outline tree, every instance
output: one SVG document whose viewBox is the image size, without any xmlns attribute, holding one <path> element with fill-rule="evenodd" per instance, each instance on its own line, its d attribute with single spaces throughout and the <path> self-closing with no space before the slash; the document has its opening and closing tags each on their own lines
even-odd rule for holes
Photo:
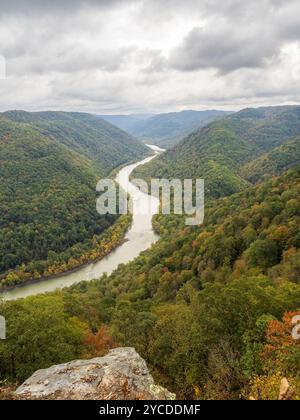
<svg viewBox="0 0 300 420">
<path fill-rule="evenodd" d="M 56 296 L 41 296 L 17 302 L 5 303 L 1 309 L 1 313 L 5 316 L 7 324 L 7 339 L 0 343 L 0 378 L 10 377 L 15 380 L 22 381 L 26 379 L 36 370 L 49 367 L 54 364 L 63 363 L 82 356 L 83 348 L 82 342 L 87 332 L 87 326 L 75 317 L 70 317 L 65 313 L 62 299 Z"/>
<path fill-rule="evenodd" d="M 280 262 L 280 258 L 279 251 L 276 242 L 269 239 L 261 240 L 263 239 L 259 239 L 252 243 L 246 253 L 246 257 L 250 266 L 254 267 L 258 266 L 265 270 L 270 267 Z"/>
<path fill-rule="evenodd" d="M 101 357 L 107 353 L 110 349 L 118 347 L 117 343 L 111 336 L 108 331 L 107 327 L 103 323 L 96 334 L 90 334 L 85 338 L 84 343 L 87 348 L 87 353 L 84 358 Z"/>
</svg>

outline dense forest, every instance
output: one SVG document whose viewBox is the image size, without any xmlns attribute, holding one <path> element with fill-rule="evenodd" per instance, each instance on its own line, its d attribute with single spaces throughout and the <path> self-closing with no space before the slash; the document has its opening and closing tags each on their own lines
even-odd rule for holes
<svg viewBox="0 0 300 420">
<path fill-rule="evenodd" d="M 207 197 L 217 198 L 241 191 L 252 182 L 257 182 L 263 174 L 274 175 L 278 174 L 297 163 L 299 154 L 300 114 L 300 107 L 283 107 L 247 109 L 231 115 L 215 122 L 190 135 L 180 143 L 165 153 L 156 160 L 136 169 L 133 175 L 137 178 L 143 178 L 147 180 L 151 178 L 191 178 L 204 178 L 206 185 L 205 189 Z M 279 148 L 291 139 L 292 143 L 283 148 Z M 272 155 L 262 156 L 272 151 L 276 149 Z M 261 160 L 256 161 L 260 156 Z M 264 159 L 269 161 L 264 163 Z"/>
<path fill-rule="evenodd" d="M 85 114 L 45 113 L 32 114 L 24 112 L 8 112 L 0 116 L 0 178 L 1 184 L 0 199 L 0 262 L 1 286 L 12 286 L 31 279 L 37 279 L 71 269 L 79 265 L 103 256 L 123 240 L 124 233 L 130 221 L 130 217 L 122 217 L 114 228 L 106 231 L 118 218 L 113 215 L 99 215 L 96 211 L 96 185 L 100 178 L 109 174 L 113 168 L 147 154 L 145 147 L 125 133 L 94 117 Z"/>
<path fill-rule="evenodd" d="M 206 172 L 205 178 L 209 189 L 203 226 L 186 227 L 181 216 L 156 216 L 153 222 L 162 239 L 129 264 L 120 266 L 113 274 L 91 282 L 83 282 L 64 290 L 16 301 L 0 303 L 0 311 L 7 319 L 7 340 L 0 343 L 0 382 L 19 383 L 38 369 L 77 358 L 88 358 L 102 355 L 110 348 L 117 346 L 133 346 L 147 362 L 157 382 L 184 399 L 277 399 L 282 378 L 287 378 L 292 390 L 289 399 L 300 400 L 300 342 L 292 337 L 293 317 L 300 314 L 300 188 L 299 135 L 297 131 L 297 117 L 300 108 L 247 110 L 217 122 L 190 137 L 165 155 L 157 158 L 158 167 L 167 162 L 163 169 L 181 176 L 191 171 L 201 175 L 205 161 L 204 150 L 212 164 L 220 166 L 219 171 Z M 188 153 L 177 156 L 178 149 L 184 151 L 188 142 L 192 148 L 190 163 L 196 166 L 185 166 Z M 155 162 L 147 165 L 139 172 L 146 174 L 156 166 Z M 222 183 L 215 173 L 222 175 L 226 167 L 228 179 Z M 176 156 L 178 166 L 171 166 L 170 156 Z M 234 187 L 230 189 L 232 176 Z"/>
<path fill-rule="evenodd" d="M 90 283 L 82 283 L 64 291 L 3 304 L 0 311 L 8 320 L 8 339 L 0 345 L 0 370 L 2 379 L 21 381 L 37 369 L 78 357 L 90 357 L 102 354 L 112 345 L 133 345 L 147 361 L 157 379 L 182 398 L 221 399 L 256 398 L 260 396 L 266 399 L 277 398 L 281 378 L 286 375 L 294 390 L 293 398 L 300 398 L 300 343 L 291 339 L 292 315 L 299 313 L 300 291 L 299 275 L 300 265 L 300 238 L 299 234 L 300 212 L 300 166 L 278 177 L 227 198 L 217 200 L 207 211 L 205 224 L 199 227 L 165 230 L 160 241 L 130 264 L 121 266 L 113 275 Z"/>
<path fill-rule="evenodd" d="M 250 162 L 241 168 L 241 176 L 252 183 L 257 183 L 257 182 L 275 175 L 280 175 L 281 173 L 297 164 L 300 160 L 300 137 L 287 141 L 281 146 L 272 150 L 268 153 L 262 155 L 257 159 Z"/>
<path fill-rule="evenodd" d="M 142 156 L 146 154 L 147 150 L 143 144 L 125 132 L 110 124 L 102 119 L 92 115 L 84 113 L 58 112 L 41 112 L 31 113 L 23 111 L 9 111 L 2 114 L 5 119 L 9 119 L 14 122 L 25 123 L 31 126 L 42 134 L 55 141 L 66 146 L 79 154 L 92 160 L 95 168 L 99 171 L 102 176 L 107 175 L 116 167 L 131 161 L 137 160 Z"/>
</svg>

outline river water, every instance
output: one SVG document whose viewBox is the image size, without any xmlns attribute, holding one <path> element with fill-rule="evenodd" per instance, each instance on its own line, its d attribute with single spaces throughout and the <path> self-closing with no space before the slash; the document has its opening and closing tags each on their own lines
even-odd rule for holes
<svg viewBox="0 0 300 420">
<path fill-rule="evenodd" d="M 88 281 L 99 278 L 105 273 L 110 274 L 121 264 L 125 264 L 132 260 L 158 240 L 159 236 L 154 233 L 152 226 L 152 216 L 157 213 L 159 208 L 159 201 L 156 197 L 150 196 L 142 192 L 132 183 L 129 180 L 130 175 L 135 168 L 150 161 L 164 150 L 152 145 L 146 145 L 153 150 L 155 154 L 143 160 L 125 167 L 118 172 L 116 179 L 120 186 L 129 193 L 133 204 L 133 219 L 132 224 L 125 237 L 126 241 L 107 256 L 97 262 L 84 266 L 73 272 L 61 274 L 56 277 L 43 280 L 35 283 L 29 284 L 4 292 L 1 296 L 6 300 L 13 300 L 52 291 L 73 285 L 82 281 Z"/>
</svg>

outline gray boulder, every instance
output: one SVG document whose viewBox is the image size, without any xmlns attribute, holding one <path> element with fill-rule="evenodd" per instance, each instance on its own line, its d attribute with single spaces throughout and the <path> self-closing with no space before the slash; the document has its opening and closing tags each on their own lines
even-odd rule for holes
<svg viewBox="0 0 300 420">
<path fill-rule="evenodd" d="M 110 351 L 106 356 L 89 360 L 82 360 L 74 361 L 64 364 L 53 366 L 47 369 L 37 371 L 16 390 L 17 397 L 21 399 L 46 399 L 69 400 L 168 400 L 175 399 L 175 395 L 171 393 L 162 387 L 155 384 L 153 379 L 148 370 L 146 363 L 137 353 L 134 348 L 118 348 Z"/>
</svg>

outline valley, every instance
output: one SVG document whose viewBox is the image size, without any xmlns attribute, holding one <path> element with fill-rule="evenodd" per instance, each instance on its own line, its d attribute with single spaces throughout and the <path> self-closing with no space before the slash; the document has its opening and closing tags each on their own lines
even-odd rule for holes
<svg viewBox="0 0 300 420">
<path fill-rule="evenodd" d="M 105 274 L 109 275 L 121 264 L 125 264 L 133 259 L 148 248 L 159 239 L 158 235 L 154 233 L 152 226 L 152 218 L 158 211 L 159 203 L 157 198 L 152 198 L 151 206 L 148 213 L 144 214 L 138 214 L 137 207 L 143 207 L 147 208 L 150 203 L 150 197 L 146 194 L 142 192 L 128 180 L 132 171 L 139 166 L 147 163 L 157 156 L 163 150 L 157 147 L 149 145 L 148 147 L 155 151 L 155 154 L 137 163 L 126 166 L 120 170 L 116 176 L 116 181 L 124 191 L 130 195 L 130 199 L 134 204 L 132 214 L 132 219 L 128 230 L 125 234 L 123 243 L 115 249 L 110 251 L 108 255 L 100 259 L 100 261 L 86 264 L 68 273 L 39 280 L 30 284 L 15 288 L 0 294 L 4 300 L 14 300 L 42 293 L 49 292 L 68 287 L 74 284 L 84 281 L 90 281 L 100 277 Z"/>
<path fill-rule="evenodd" d="M 206 198 L 218 198 L 242 191 L 253 183 L 263 179 L 264 175 L 278 175 L 299 162 L 300 107 L 295 105 L 290 107 L 277 107 L 250 109 L 246 109 L 209 124 L 203 128 L 191 134 L 156 160 L 135 170 L 133 176 L 149 181 L 152 177 L 188 179 L 197 178 L 205 179 Z"/>
<path fill-rule="evenodd" d="M 299 107 L 277 107 L 271 108 L 246 109 L 213 122 L 184 138 L 176 145 L 161 155 L 158 146 L 150 146 L 156 154 L 149 156 L 149 148 L 139 143 L 139 156 L 132 150 L 127 162 L 114 175 L 120 186 L 127 190 L 136 203 L 145 203 L 150 199 L 131 183 L 125 188 L 131 174 L 147 181 L 151 178 L 204 178 L 206 185 L 205 219 L 202 226 L 186 227 L 181 216 L 156 214 L 160 203 L 157 198 L 150 213 L 143 216 L 133 212 L 131 225 L 129 220 L 124 224 L 119 237 L 121 242 L 98 262 L 90 262 L 74 271 L 6 291 L 0 304 L 0 311 L 7 320 L 7 340 L 0 343 L 0 380 L 20 383 L 38 369 L 80 358 L 91 358 L 104 355 L 110 349 L 118 346 L 133 347 L 145 359 L 156 381 L 183 399 L 249 399 L 253 398 L 276 399 L 282 378 L 287 378 L 296 399 L 300 394 L 299 370 L 300 356 L 299 342 L 292 339 L 291 322 L 300 311 L 299 248 L 300 202 Z M 23 165 L 13 163 L 13 167 L 24 170 L 27 178 L 16 176 L 8 169 L 2 174 L 13 179 L 20 197 L 25 200 L 33 187 L 40 195 L 45 189 L 38 190 L 40 183 L 55 177 L 50 170 L 55 160 L 55 172 L 68 165 L 66 178 L 59 177 L 64 183 L 64 200 L 66 196 L 65 186 L 72 178 L 93 184 L 95 171 L 100 171 L 99 157 L 92 158 L 97 143 L 80 153 L 81 143 L 55 144 L 53 160 L 38 160 L 41 146 L 48 147 L 46 157 L 51 156 L 48 145 L 52 138 L 43 123 L 13 123 L 5 119 L 2 123 L 2 159 L 13 161 L 18 136 L 24 140 L 17 147 L 30 146 L 27 164 L 34 161 L 39 164 L 33 173 Z M 109 236 L 122 220 L 123 215 L 110 224 L 102 234 Z M 42 172 L 40 164 L 50 171 L 45 180 L 41 177 L 35 181 L 37 170 Z M 84 202 L 95 207 L 95 195 L 93 199 L 73 202 L 73 211 Z M 74 221 L 66 217 L 66 222 L 77 226 L 82 218 L 78 215 Z M 10 190 L 7 182 L 4 198 L 8 200 Z M 36 257 L 28 256 L 28 263 L 36 264 Z M 8 206 L 2 203 L 2 214 L 6 214 Z M 11 221 L 2 232 L 14 227 Z M 91 218 L 93 227 L 98 222 Z M 3 247 L 3 257 L 8 256 Z"/>
<path fill-rule="evenodd" d="M 211 110 L 203 111 L 198 111 L 189 110 L 185 111 L 153 115 L 151 114 L 139 115 L 103 115 L 101 117 L 136 137 L 144 142 L 154 144 L 160 147 L 168 149 L 180 142 L 182 138 L 218 119 L 230 114 L 231 112 Z"/>
<path fill-rule="evenodd" d="M 18 0 L 1 2 L 0 53 L 0 400 L 67 400 L 75 411 L 74 401 L 87 400 L 86 418 L 102 415 L 125 416 L 182 414 L 213 414 L 204 407 L 211 401 L 300 401 L 300 0 L 262 0 L 244 1 L 198 0 L 89 0 L 57 1 Z M 250 404 L 254 412 L 258 405 Z"/>
<path fill-rule="evenodd" d="M 95 211 L 96 185 L 100 178 L 107 178 L 114 169 L 149 154 L 149 149 L 132 137 L 107 123 L 87 114 L 51 112 L 39 113 L 29 113 L 21 111 L 11 111 L 0 115 L 0 161 L 1 199 L 0 208 L 1 216 L 0 247 L 0 287 L 10 287 L 71 270 L 82 265 L 105 256 L 121 242 L 130 223 L 130 216 L 100 215 Z"/>
</svg>

